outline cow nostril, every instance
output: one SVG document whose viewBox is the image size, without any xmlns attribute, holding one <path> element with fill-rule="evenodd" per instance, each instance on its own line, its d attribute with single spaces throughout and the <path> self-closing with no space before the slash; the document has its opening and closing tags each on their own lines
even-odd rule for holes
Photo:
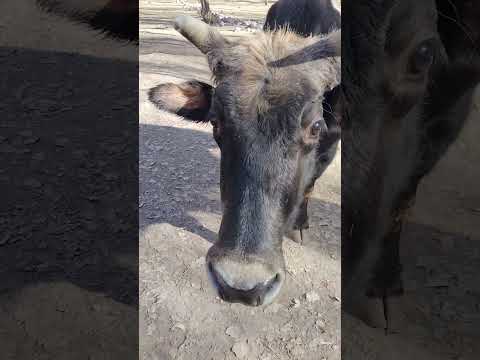
<svg viewBox="0 0 480 360">
<path fill-rule="evenodd" d="M 219 275 L 215 269 L 211 262 L 208 262 L 208 274 L 212 282 L 219 293 L 219 294 L 222 299 L 224 298 L 222 290 L 223 288 L 224 282 L 219 276 Z"/>
<path fill-rule="evenodd" d="M 280 290 L 282 282 L 282 277 L 281 273 L 277 273 L 272 277 L 267 280 L 262 281 L 256 276 L 255 271 L 252 273 L 249 264 L 243 265 L 239 268 L 234 266 L 227 268 L 224 266 L 208 261 L 207 266 L 209 277 L 215 288 L 218 294 L 224 301 L 233 302 L 238 302 L 254 306 L 258 306 L 272 302 Z M 263 275 L 267 275 L 268 271 L 267 272 Z"/>
<path fill-rule="evenodd" d="M 267 291 L 272 287 L 279 281 L 280 281 L 280 274 L 277 273 L 276 275 L 269 280 L 264 283 L 264 284 L 258 286 L 263 286 L 265 287 Z"/>
</svg>

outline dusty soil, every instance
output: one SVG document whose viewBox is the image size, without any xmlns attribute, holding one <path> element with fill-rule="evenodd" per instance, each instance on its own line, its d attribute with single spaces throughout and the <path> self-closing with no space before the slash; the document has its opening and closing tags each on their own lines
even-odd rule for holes
<svg viewBox="0 0 480 360">
<path fill-rule="evenodd" d="M 253 308 L 223 302 L 217 297 L 207 279 L 204 260 L 207 250 L 215 239 L 221 217 L 218 186 L 219 172 L 219 152 L 212 138 L 210 126 L 189 123 L 175 116 L 160 112 L 147 100 L 146 91 L 159 83 L 196 78 L 209 82 L 210 74 L 202 54 L 171 29 L 171 23 L 176 15 L 196 13 L 173 1 L 141 1 L 140 90 L 140 221 L 143 232 L 140 242 L 140 346 L 142 359 L 316 359 L 340 359 L 340 325 L 340 156 L 336 158 L 333 164 L 317 185 L 310 207 L 312 240 L 302 246 L 285 239 L 284 246 L 288 272 L 286 284 L 277 302 L 267 307 Z M 262 0 L 252 1 L 211 1 L 212 9 L 244 20 L 262 22 L 268 8 Z M 224 26 L 219 29 L 228 36 L 248 36 L 251 32 L 237 26 Z"/>
</svg>

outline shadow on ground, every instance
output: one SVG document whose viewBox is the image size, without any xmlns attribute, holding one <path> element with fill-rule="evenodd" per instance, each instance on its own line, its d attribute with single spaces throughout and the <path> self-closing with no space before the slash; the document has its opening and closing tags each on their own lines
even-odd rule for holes
<svg viewBox="0 0 480 360">
<path fill-rule="evenodd" d="M 138 305 L 138 242 L 136 233 L 138 192 L 136 186 L 137 177 L 136 158 L 137 138 L 129 134 L 137 129 L 138 94 L 134 86 L 138 81 L 138 68 L 136 63 L 66 53 L 3 47 L 0 51 L 1 73 L 4 80 L 0 87 L 2 102 L 0 109 L 0 157 L 3 169 L 0 173 L 2 199 L 0 203 L 0 271 L 3 275 L 0 287 L 0 293 L 22 288 L 28 284 L 40 282 L 66 281 L 86 289 L 100 292 L 120 302 L 134 306 Z M 106 110 L 105 103 L 112 107 Z"/>
<path fill-rule="evenodd" d="M 409 358 L 431 360 L 463 359 L 473 360 L 478 358 L 480 346 L 477 340 L 480 323 L 479 309 L 478 272 L 480 265 L 480 254 L 473 249 L 478 240 L 461 234 L 449 233 L 431 226 L 410 222 L 404 225 L 401 247 L 401 260 L 403 268 L 404 295 L 395 299 L 392 308 L 394 331 L 386 336 L 384 329 L 369 327 L 342 311 L 342 358 L 365 360 L 375 358 L 398 360 Z"/>
</svg>

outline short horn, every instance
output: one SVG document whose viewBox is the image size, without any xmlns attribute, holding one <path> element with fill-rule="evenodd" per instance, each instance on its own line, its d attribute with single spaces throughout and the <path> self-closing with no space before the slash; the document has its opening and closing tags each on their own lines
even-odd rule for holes
<svg viewBox="0 0 480 360">
<path fill-rule="evenodd" d="M 341 56 L 341 30 L 336 30 L 312 44 L 282 59 L 274 61 L 269 65 L 276 67 L 281 67 L 300 64 L 325 58 Z"/>
<path fill-rule="evenodd" d="M 179 16 L 175 19 L 174 28 L 178 31 L 194 45 L 203 53 L 205 54 L 217 43 L 225 41 L 223 37 L 219 32 L 200 20 L 187 16 Z"/>
</svg>

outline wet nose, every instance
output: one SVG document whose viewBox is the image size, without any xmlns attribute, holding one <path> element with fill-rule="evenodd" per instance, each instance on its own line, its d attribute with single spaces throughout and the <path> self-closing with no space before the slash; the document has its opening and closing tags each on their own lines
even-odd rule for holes
<svg viewBox="0 0 480 360">
<path fill-rule="evenodd" d="M 210 278 L 222 299 L 229 302 L 238 302 L 247 305 L 255 306 L 264 305 L 272 302 L 280 291 L 284 276 L 282 271 L 274 266 L 258 261 L 249 261 L 229 258 L 225 255 L 224 257 L 207 260 L 208 271 Z"/>
</svg>

